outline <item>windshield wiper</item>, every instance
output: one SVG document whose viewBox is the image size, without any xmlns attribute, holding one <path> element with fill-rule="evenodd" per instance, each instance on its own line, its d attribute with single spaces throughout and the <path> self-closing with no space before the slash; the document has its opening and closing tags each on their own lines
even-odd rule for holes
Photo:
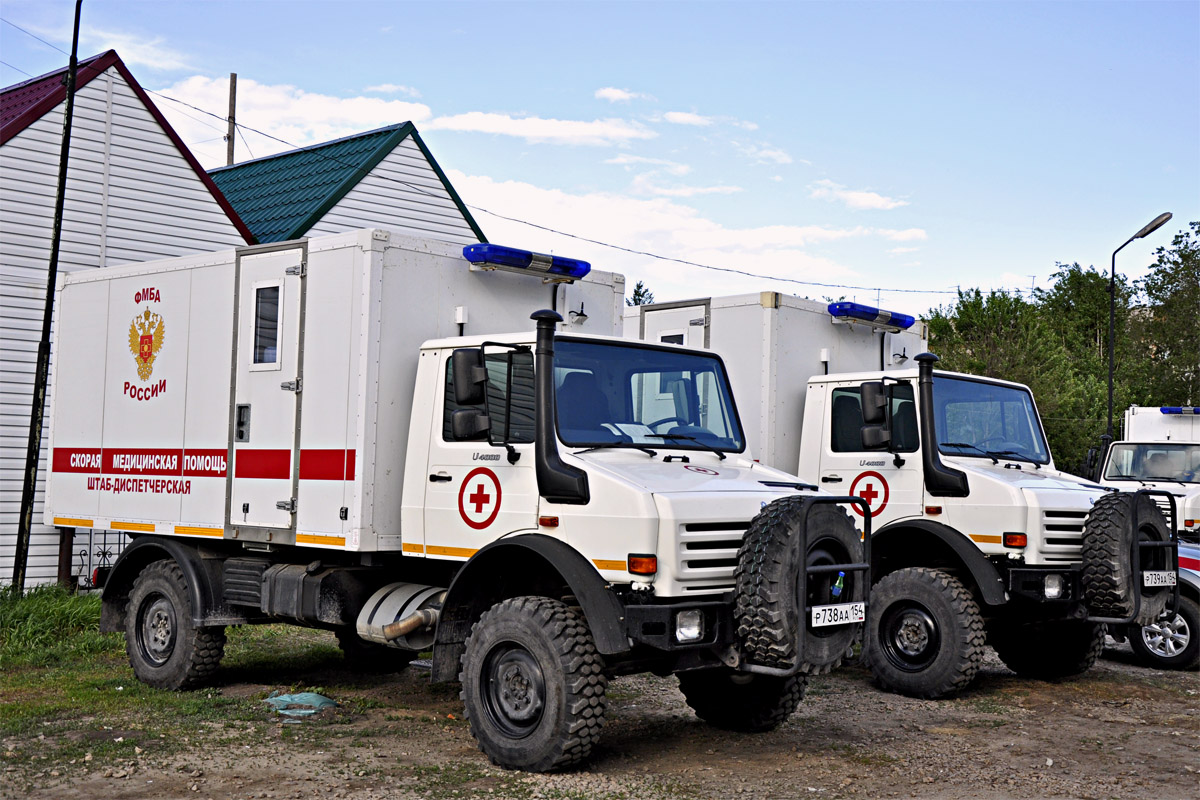
<svg viewBox="0 0 1200 800">
<path fill-rule="evenodd" d="M 615 442 L 596 445 L 571 453 L 573 455 L 578 455 L 604 449 L 612 449 L 616 448 L 629 449 L 635 449 L 643 452 L 654 458 L 659 454 L 655 450 L 634 444 Z"/>
<path fill-rule="evenodd" d="M 720 460 L 726 460 L 726 454 L 710 445 L 704 445 L 694 436 L 678 434 L 664 434 L 652 433 L 645 435 L 655 438 L 671 439 L 696 442 L 703 448 L 717 455 Z"/>
<path fill-rule="evenodd" d="M 1112 475 L 1106 476 L 1106 479 L 1113 480 L 1131 480 L 1136 481 L 1145 486 L 1146 481 L 1133 475 L 1119 473 Z"/>
<path fill-rule="evenodd" d="M 1034 464 L 1036 469 L 1041 469 L 1041 464 L 1037 461 L 1016 451 L 1008 450 L 1003 451 L 987 451 L 988 455 L 994 456 L 1002 456 L 1011 459 L 1020 460 Z"/>
<path fill-rule="evenodd" d="M 1175 482 L 1186 486 L 1187 484 L 1183 481 L 1176 478 L 1163 476 L 1146 476 L 1143 480 L 1150 481 L 1156 481 Z"/>
<path fill-rule="evenodd" d="M 969 448 L 977 451 L 992 459 L 994 465 L 999 463 L 997 456 L 990 451 L 985 450 L 971 443 L 949 442 L 940 442 L 939 447 Z"/>
</svg>

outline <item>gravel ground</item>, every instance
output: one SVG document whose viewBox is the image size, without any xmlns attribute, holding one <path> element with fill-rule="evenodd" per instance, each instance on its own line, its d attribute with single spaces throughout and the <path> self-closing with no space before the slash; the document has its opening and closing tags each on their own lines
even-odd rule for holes
<svg viewBox="0 0 1200 800">
<path fill-rule="evenodd" d="M 610 684 L 610 709 L 604 735 L 585 769 L 557 775 L 530 775 L 497 769 L 478 751 L 462 717 L 455 687 L 430 687 L 420 668 L 368 684 L 340 709 L 297 723 L 282 722 L 264 711 L 259 721 L 209 724 L 182 732 L 172 748 L 135 730 L 75 731 L 80 740 L 120 737 L 137 745 L 131 759 L 94 768 L 86 755 L 70 763 L 38 762 L 36 738 L 3 741 L 11 780 L 0 779 L 0 796 L 65 800 L 76 798 L 349 798 L 353 800 L 474 797 L 503 798 L 910 798 L 1194 798 L 1200 795 L 1200 682 L 1195 674 L 1160 672 L 1134 666 L 1127 646 L 1113 647 L 1089 674 L 1068 682 L 1022 681 L 990 657 L 973 688 L 954 700 L 920 701 L 877 691 L 865 670 L 855 667 L 813 680 L 798 712 L 779 730 L 763 735 L 730 734 L 708 727 L 690 714 L 672 678 L 640 676 L 617 679 Z M 258 698 L 279 687 L 264 683 L 219 683 L 215 690 L 232 697 Z"/>
</svg>

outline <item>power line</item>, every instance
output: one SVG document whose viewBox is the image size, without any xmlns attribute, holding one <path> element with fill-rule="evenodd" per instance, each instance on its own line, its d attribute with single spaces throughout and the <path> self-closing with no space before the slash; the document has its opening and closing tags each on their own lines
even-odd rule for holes
<svg viewBox="0 0 1200 800">
<path fill-rule="evenodd" d="M 19 26 L 7 19 L 0 18 L 0 20 L 21 32 L 52 48 L 65 55 L 70 55 L 68 52 L 23 28 Z"/>
<path fill-rule="evenodd" d="M 0 64 L 1 64 L 28 77 L 32 78 L 36 76 L 34 76 L 27 72 L 7 62 L 0 60 Z"/>
</svg>

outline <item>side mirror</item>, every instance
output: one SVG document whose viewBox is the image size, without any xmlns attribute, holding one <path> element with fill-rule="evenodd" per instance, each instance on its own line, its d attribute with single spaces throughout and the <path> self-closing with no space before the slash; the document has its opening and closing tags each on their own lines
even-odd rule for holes
<svg viewBox="0 0 1200 800">
<path fill-rule="evenodd" d="M 888 395 L 882 382 L 865 382 L 860 385 L 861 399 L 861 409 L 864 422 L 869 425 L 884 424 L 886 420 L 886 410 L 888 403 Z"/>
<path fill-rule="evenodd" d="M 1099 470 L 1099 464 L 1097 463 L 1098 449 L 1094 447 L 1088 449 L 1085 460 L 1083 472 L 1085 477 L 1096 482 L 1100 479 Z"/>
<path fill-rule="evenodd" d="M 478 405 L 484 403 L 486 390 L 487 372 L 484 364 L 482 350 L 473 348 L 466 348 L 453 350 L 452 376 L 456 405 Z"/>
<path fill-rule="evenodd" d="M 490 430 L 490 419 L 486 412 L 478 409 L 465 408 L 453 410 L 451 417 L 451 423 L 452 433 L 455 440 L 470 440 L 479 438 Z"/>
<path fill-rule="evenodd" d="M 879 450 L 886 449 L 890 444 L 892 437 L 891 432 L 884 424 L 868 424 L 861 427 L 861 437 L 864 450 Z"/>
</svg>

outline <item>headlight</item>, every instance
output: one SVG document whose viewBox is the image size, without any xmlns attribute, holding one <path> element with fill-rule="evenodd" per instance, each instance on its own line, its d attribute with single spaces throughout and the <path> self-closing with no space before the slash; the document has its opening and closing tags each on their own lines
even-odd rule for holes
<svg viewBox="0 0 1200 800">
<path fill-rule="evenodd" d="M 677 641 L 682 642 L 696 641 L 702 638 L 704 632 L 703 627 L 703 616 L 700 609 L 691 609 L 678 612 L 676 616 L 675 636 Z"/>
<path fill-rule="evenodd" d="M 1063 577 L 1058 574 L 1050 574 L 1045 576 L 1044 581 L 1044 595 L 1047 600 L 1059 599 L 1063 594 L 1064 584 Z"/>
</svg>

